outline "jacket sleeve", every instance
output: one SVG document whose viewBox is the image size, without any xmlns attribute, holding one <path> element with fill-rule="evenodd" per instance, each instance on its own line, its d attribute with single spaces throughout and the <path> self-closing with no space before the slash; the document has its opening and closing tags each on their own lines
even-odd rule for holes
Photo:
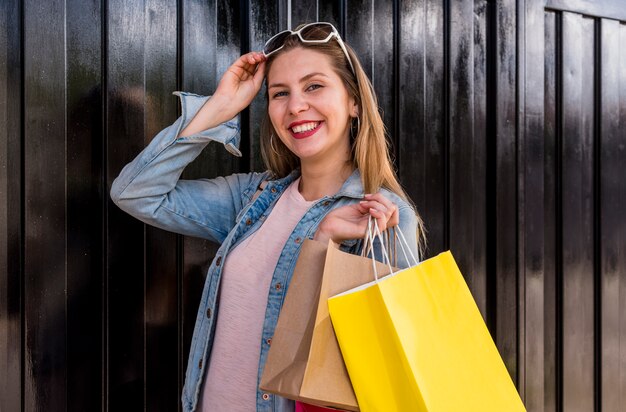
<svg viewBox="0 0 626 412">
<path fill-rule="evenodd" d="M 235 223 L 236 215 L 242 207 L 242 193 L 250 186 L 252 174 L 239 174 L 211 179 L 189 180 L 179 180 L 185 167 L 196 158 L 210 141 L 221 142 L 229 152 L 241 157 L 238 147 L 240 140 L 239 123 L 237 118 L 189 137 L 178 138 L 180 132 L 209 98 L 188 93 L 175 92 L 181 99 L 182 115 L 173 124 L 161 131 L 137 157 L 124 167 L 112 185 L 110 193 L 113 202 L 123 210 L 145 223 L 167 230 L 187 235 L 199 237 L 221 243 Z"/>
<path fill-rule="evenodd" d="M 413 266 L 421 260 L 421 256 L 419 254 L 417 244 L 417 218 L 414 210 L 411 207 L 406 206 L 399 208 L 399 216 L 400 224 L 398 225 L 406 241 L 408 248 L 404 254 L 399 244 L 396 246 L 397 262 L 397 267 L 403 269 Z M 402 239 L 397 239 L 396 242 L 403 242 Z"/>
</svg>

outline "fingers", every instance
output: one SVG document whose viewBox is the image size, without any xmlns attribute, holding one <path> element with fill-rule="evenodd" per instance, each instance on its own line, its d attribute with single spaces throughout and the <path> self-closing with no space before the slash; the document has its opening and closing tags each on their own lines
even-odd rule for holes
<svg viewBox="0 0 626 412">
<path fill-rule="evenodd" d="M 252 65 L 256 64 L 261 61 L 264 57 L 262 53 L 252 51 L 242 56 L 247 62 L 248 63 Z"/>
<path fill-rule="evenodd" d="M 365 210 L 366 208 L 370 215 L 376 219 L 379 229 L 383 231 L 390 227 L 393 227 L 399 224 L 399 214 L 398 207 L 391 201 L 379 192 L 375 194 L 365 194 L 365 200 L 359 203 L 360 210 Z"/>
<path fill-rule="evenodd" d="M 240 58 L 235 62 L 241 66 L 246 65 L 255 65 L 262 61 L 265 61 L 266 59 L 262 52 L 259 52 L 254 51 L 247 53 L 240 56 Z"/>
<path fill-rule="evenodd" d="M 247 70 L 252 73 L 254 72 L 254 68 L 260 63 L 265 61 L 266 57 L 260 52 L 251 52 L 241 56 L 240 59 L 244 65 Z"/>
<path fill-rule="evenodd" d="M 246 80 L 254 75 L 259 72 L 258 68 L 267 58 L 260 52 L 250 52 L 243 55 L 233 64 L 233 68 L 237 68 L 243 71 L 241 75 L 239 76 L 241 80 Z"/>
<path fill-rule="evenodd" d="M 257 69 L 253 77 L 253 81 L 258 88 L 260 88 L 264 78 L 265 66 L 265 61 L 262 61 L 257 67 Z"/>
</svg>

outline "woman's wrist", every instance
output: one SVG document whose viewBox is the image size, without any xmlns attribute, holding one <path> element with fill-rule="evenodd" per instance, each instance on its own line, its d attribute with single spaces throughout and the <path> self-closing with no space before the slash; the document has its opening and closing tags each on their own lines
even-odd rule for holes
<svg viewBox="0 0 626 412">
<path fill-rule="evenodd" d="M 331 238 L 330 234 L 321 228 L 318 228 L 314 235 L 313 240 L 319 241 L 325 243 L 327 243 Z"/>
</svg>

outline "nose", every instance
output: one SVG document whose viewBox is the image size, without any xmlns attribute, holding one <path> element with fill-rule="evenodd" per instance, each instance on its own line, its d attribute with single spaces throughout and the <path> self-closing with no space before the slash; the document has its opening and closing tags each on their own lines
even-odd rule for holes
<svg viewBox="0 0 626 412">
<path fill-rule="evenodd" d="M 299 113 L 308 109 L 308 104 L 305 98 L 302 94 L 298 93 L 290 93 L 288 107 L 290 114 L 295 115 L 299 114 Z"/>
</svg>

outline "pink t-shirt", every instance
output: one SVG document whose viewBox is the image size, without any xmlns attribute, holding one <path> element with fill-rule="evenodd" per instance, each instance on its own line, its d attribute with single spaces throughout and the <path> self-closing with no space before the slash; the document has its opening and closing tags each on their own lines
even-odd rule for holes
<svg viewBox="0 0 626 412">
<path fill-rule="evenodd" d="M 298 190 L 299 178 L 286 189 L 261 227 L 243 241 L 228 254 L 224 265 L 220 288 L 219 309 L 213 346 L 200 400 L 199 411 L 256 411 L 257 380 L 261 346 L 261 340 L 270 283 L 281 252 L 285 243 L 299 221 L 313 203 L 304 199 Z"/>
</svg>

